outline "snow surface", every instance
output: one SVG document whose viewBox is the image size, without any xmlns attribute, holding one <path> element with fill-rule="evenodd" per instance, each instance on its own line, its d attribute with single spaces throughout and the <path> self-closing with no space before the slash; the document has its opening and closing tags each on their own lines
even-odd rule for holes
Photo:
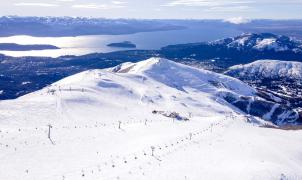
<svg viewBox="0 0 302 180">
<path fill-rule="evenodd" d="M 289 61 L 269 60 L 259 60 L 252 63 L 243 65 L 237 65 L 229 68 L 229 72 L 237 72 L 239 76 L 244 77 L 252 77 L 256 76 L 259 78 L 285 78 L 289 78 L 302 80 L 302 63 L 300 62 Z"/>
<path fill-rule="evenodd" d="M 137 63 L 126 63 L 111 69 L 85 71 L 57 82 L 46 88 L 14 100 L 0 101 L 0 180 L 94 180 L 98 179 L 155 180 L 246 179 L 280 179 L 285 177 L 289 179 L 302 179 L 302 132 L 260 128 L 254 124 L 247 123 L 245 116 L 219 98 L 218 94 L 229 91 L 243 95 L 251 95 L 255 93 L 254 89 L 233 78 L 207 71 L 193 68 L 162 59 L 153 58 Z M 155 110 L 169 112 L 175 112 L 190 119 L 189 121 L 179 121 L 151 112 Z M 48 125 L 52 125 L 51 134 L 51 141 L 48 137 Z M 154 147 L 153 156 L 151 147 Z"/>
<path fill-rule="evenodd" d="M 267 38 L 265 39 L 258 39 L 256 44 L 253 48 L 260 50 L 266 49 L 270 50 L 281 51 L 285 51 L 290 49 L 285 45 L 282 45 L 282 46 L 277 43 L 277 39 L 275 38 Z"/>
</svg>

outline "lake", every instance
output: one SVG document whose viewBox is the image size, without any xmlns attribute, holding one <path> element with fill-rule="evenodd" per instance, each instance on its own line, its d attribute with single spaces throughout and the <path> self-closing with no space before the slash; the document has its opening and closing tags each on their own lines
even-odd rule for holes
<svg viewBox="0 0 302 180">
<path fill-rule="evenodd" d="M 229 27 L 216 27 L 191 26 L 186 29 L 169 31 L 147 32 L 124 35 L 95 35 L 87 36 L 65 37 L 41 37 L 23 36 L 0 37 L 0 43 L 14 43 L 27 45 L 28 44 L 47 44 L 56 46 L 62 49 L 52 50 L 19 51 L 0 51 L 1 54 L 18 57 L 23 56 L 40 56 L 57 57 L 65 55 L 83 55 L 91 53 L 102 53 L 123 50 L 127 50 L 127 48 L 108 47 L 107 44 L 126 41 L 130 41 L 136 45 L 138 49 L 144 49 L 148 50 L 153 49 L 159 49 L 162 47 L 169 45 L 198 42 L 211 41 L 219 39 L 238 35 L 242 33 L 242 31 Z"/>
</svg>

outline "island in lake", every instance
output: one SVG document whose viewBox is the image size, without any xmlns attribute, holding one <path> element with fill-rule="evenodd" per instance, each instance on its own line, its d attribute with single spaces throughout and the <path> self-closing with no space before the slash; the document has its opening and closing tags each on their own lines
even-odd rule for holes
<svg viewBox="0 0 302 180">
<path fill-rule="evenodd" d="M 136 45 L 129 41 L 123 41 L 125 42 L 113 43 L 106 45 L 110 47 L 127 48 L 136 48 Z"/>
<path fill-rule="evenodd" d="M 55 49 L 59 49 L 61 48 L 51 45 L 43 45 L 39 44 L 33 45 L 22 45 L 14 43 L 0 43 L 0 50 L 11 51 L 22 51 L 39 50 L 48 50 Z"/>
</svg>

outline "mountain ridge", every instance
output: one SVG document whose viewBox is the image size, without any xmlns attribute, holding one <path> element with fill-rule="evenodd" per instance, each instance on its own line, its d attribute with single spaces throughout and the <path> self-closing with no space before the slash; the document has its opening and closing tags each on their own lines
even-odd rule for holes
<svg viewBox="0 0 302 180">
<path fill-rule="evenodd" d="M 291 61 L 269 60 L 259 60 L 248 64 L 240 65 L 236 65 L 229 68 L 230 69 L 225 72 L 228 74 L 239 74 L 235 76 L 239 76 L 247 78 L 251 77 L 264 78 L 284 78 L 302 80 L 302 63 L 300 62 Z M 238 73 L 235 72 L 237 71 Z"/>
<path fill-rule="evenodd" d="M 55 180 L 70 179 L 74 180 L 117 179 L 131 180 L 136 179 L 164 179 L 171 180 L 187 178 L 197 180 L 201 177 L 207 179 L 235 179 L 239 176 L 245 179 L 253 179 L 257 178 L 272 180 L 282 177 L 302 177 L 301 170 L 301 131 L 282 131 L 277 129 L 265 128 L 258 126 L 276 127 L 270 122 L 250 116 L 224 101 L 222 96 L 231 93 L 238 96 L 253 95 L 255 89 L 234 78 L 204 70 L 201 70 L 163 59 L 153 58 L 148 60 L 136 63 L 126 63 L 112 68 L 91 70 L 85 71 L 63 79 L 40 90 L 13 100 L 0 101 L 0 159 L 0 179 L 11 180 L 20 179 L 27 180 L 38 179 Z M 235 89 L 239 84 L 246 89 Z"/>
<path fill-rule="evenodd" d="M 253 115 L 264 119 L 269 122 L 282 126 L 290 124 L 299 124 L 301 120 L 300 120 L 298 112 L 288 107 L 273 101 L 269 101 L 257 95 L 259 94 L 257 90 L 235 78 L 208 71 L 184 65 L 162 58 L 151 58 L 147 60 L 134 63 L 127 62 L 106 70 L 105 72 L 110 72 L 115 74 L 119 74 L 123 76 L 134 76 L 142 80 L 143 82 L 150 78 L 157 83 L 160 83 L 168 87 L 184 93 L 188 93 L 188 91 L 197 91 L 209 95 L 213 99 L 220 99 L 221 103 L 228 106 L 237 108 L 245 113 Z M 85 72 L 65 78 L 57 83 L 55 83 L 56 88 L 63 86 L 62 82 L 69 84 L 69 81 L 74 83 L 78 81 L 80 83 L 79 79 L 86 79 L 85 77 L 89 79 L 94 75 L 88 72 L 91 71 L 85 71 Z M 119 82 L 118 83 L 109 83 L 107 81 L 108 87 L 114 87 L 123 89 Z M 143 95 L 145 98 L 150 100 L 150 102 L 155 103 L 155 100 L 149 99 L 148 95 Z M 162 95 L 159 95 L 154 98 L 157 100 L 162 98 Z M 92 75 L 88 76 L 83 76 L 86 72 L 87 73 Z M 134 95 L 136 90 L 129 90 Z M 135 96 L 142 96 L 139 93 Z M 68 86 L 64 88 L 68 90 Z"/>
</svg>

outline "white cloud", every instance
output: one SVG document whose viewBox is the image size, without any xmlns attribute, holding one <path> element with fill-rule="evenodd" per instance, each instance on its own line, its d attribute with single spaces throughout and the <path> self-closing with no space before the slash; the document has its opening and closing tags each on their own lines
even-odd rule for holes
<svg viewBox="0 0 302 180">
<path fill-rule="evenodd" d="M 255 3 L 260 4 L 300 4 L 301 6 L 302 2 L 301 0 L 285 0 L 287 1 L 283 0 L 259 0 L 255 1 Z"/>
<path fill-rule="evenodd" d="M 64 2 L 74 2 L 76 0 L 57 0 L 55 1 Z"/>
<path fill-rule="evenodd" d="M 15 3 L 14 6 L 31 6 L 46 7 L 55 7 L 60 5 L 56 4 L 44 3 L 27 3 L 23 2 L 25 3 Z"/>
<path fill-rule="evenodd" d="M 233 18 L 225 19 L 224 22 L 228 22 L 234 24 L 245 24 L 251 22 L 251 21 L 252 20 L 241 17 L 235 17 Z"/>
<path fill-rule="evenodd" d="M 171 0 L 171 1 L 161 6 L 168 6 L 172 7 L 177 6 L 199 7 L 208 7 L 235 6 L 254 5 L 275 5 L 277 4 L 282 5 L 286 4 L 285 5 L 293 4 L 302 5 L 302 0 L 285 0 L 287 1 L 281 0 Z"/>
<path fill-rule="evenodd" d="M 123 1 L 111 1 L 112 4 L 120 5 L 125 4 L 127 4 L 127 2 Z"/>
<path fill-rule="evenodd" d="M 211 0 L 175 0 L 173 1 L 163 5 L 164 6 L 172 6 L 170 7 L 177 6 L 187 6 L 204 7 L 208 7 L 223 6 L 232 5 L 249 4 L 254 2 L 252 1 L 243 1 L 225 0 L 217 0 L 215 1 Z"/>
<path fill-rule="evenodd" d="M 252 9 L 251 7 L 247 6 L 218 6 L 214 7 L 210 7 L 209 9 L 206 9 L 206 11 L 219 12 L 236 12 L 247 11 L 251 11 Z"/>
<path fill-rule="evenodd" d="M 107 4 L 96 4 L 93 3 L 89 4 L 76 4 L 72 6 L 72 8 L 76 8 L 89 9 L 98 9 L 107 10 L 111 9 L 124 8 L 125 6 L 121 4 L 113 4 L 115 3 Z"/>
</svg>

